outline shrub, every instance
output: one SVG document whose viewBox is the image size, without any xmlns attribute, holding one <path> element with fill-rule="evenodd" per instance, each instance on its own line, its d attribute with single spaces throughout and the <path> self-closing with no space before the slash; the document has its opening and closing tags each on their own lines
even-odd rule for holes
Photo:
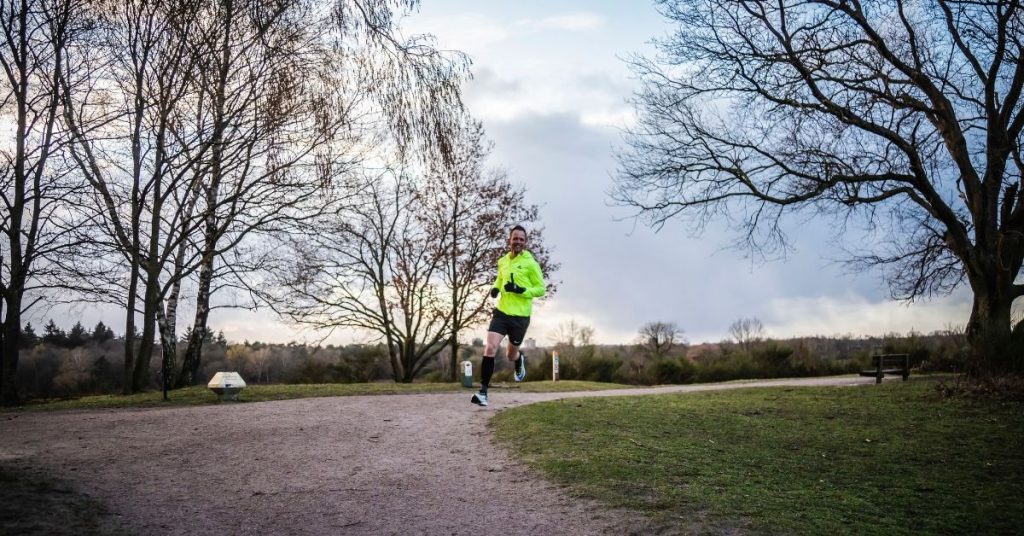
<svg viewBox="0 0 1024 536">
<path fill-rule="evenodd" d="M 697 374 L 698 367 L 685 358 L 665 358 L 654 362 L 653 367 L 653 376 L 657 383 L 662 384 L 680 384 L 693 382 Z"/>
<path fill-rule="evenodd" d="M 745 378 L 756 378 L 769 377 L 770 375 L 765 374 L 762 368 L 757 366 L 751 357 L 743 353 L 732 353 L 727 356 L 717 359 L 707 361 L 704 367 L 698 368 L 697 381 L 702 382 L 714 382 Z"/>
<path fill-rule="evenodd" d="M 622 360 L 612 356 L 600 354 L 596 355 L 586 355 L 580 358 L 578 366 L 579 367 L 577 379 L 588 381 L 603 382 L 618 382 L 622 381 L 626 378 L 626 374 L 621 371 L 623 364 Z"/>
<path fill-rule="evenodd" d="M 792 367 L 790 360 L 794 355 L 794 349 L 782 346 L 773 342 L 755 349 L 752 353 L 752 364 L 756 365 L 759 369 L 758 377 L 767 377 L 781 375 L 788 375 L 787 373 Z M 806 350 L 802 348 L 802 354 L 807 354 Z"/>
</svg>

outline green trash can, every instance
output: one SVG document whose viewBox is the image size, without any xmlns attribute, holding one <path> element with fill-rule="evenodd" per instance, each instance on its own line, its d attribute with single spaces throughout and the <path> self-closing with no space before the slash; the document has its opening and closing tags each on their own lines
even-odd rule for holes
<svg viewBox="0 0 1024 536">
<path fill-rule="evenodd" d="M 468 360 L 462 361 L 463 373 L 462 382 L 462 386 L 468 388 L 473 388 L 473 379 L 472 362 Z"/>
</svg>

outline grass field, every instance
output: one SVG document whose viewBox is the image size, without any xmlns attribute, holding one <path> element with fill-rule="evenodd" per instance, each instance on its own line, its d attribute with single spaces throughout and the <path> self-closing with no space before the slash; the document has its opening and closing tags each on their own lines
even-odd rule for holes
<svg viewBox="0 0 1024 536">
<path fill-rule="evenodd" d="M 162 393 L 154 391 L 129 395 L 97 395 L 65 400 L 42 400 L 32 401 L 18 409 L 26 411 L 45 411 L 87 409 L 156 407 L 167 407 L 229 403 L 243 403 L 315 397 L 438 393 L 472 391 L 456 383 L 419 383 L 403 384 L 391 382 L 346 384 L 249 385 L 239 394 L 237 402 L 224 402 L 206 387 L 198 386 L 170 391 L 167 400 L 163 400 Z M 583 381 L 547 382 L 527 382 L 515 384 L 498 383 L 491 386 L 494 391 L 515 390 L 523 392 L 554 392 L 581 391 L 630 388 L 626 385 Z"/>
<path fill-rule="evenodd" d="M 1024 403 L 940 398 L 934 381 L 918 380 L 848 388 L 762 388 L 675 395 L 562 400 L 506 410 L 491 421 L 499 441 L 521 453 L 521 458 L 551 480 L 568 485 L 571 493 L 650 513 L 661 522 L 693 533 L 725 534 L 734 529 L 755 534 L 1021 534 L 1024 517 Z"/>
</svg>

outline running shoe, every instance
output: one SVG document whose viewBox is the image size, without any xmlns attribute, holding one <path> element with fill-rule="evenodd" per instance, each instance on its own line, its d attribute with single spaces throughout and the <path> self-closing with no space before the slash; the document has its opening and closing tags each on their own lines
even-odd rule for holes
<svg viewBox="0 0 1024 536">
<path fill-rule="evenodd" d="M 482 393 L 477 393 L 472 396 L 471 401 L 474 405 L 475 404 L 482 406 L 488 406 L 488 399 L 486 394 Z"/>
<path fill-rule="evenodd" d="M 515 369 L 514 378 L 516 382 L 520 382 L 524 380 L 526 376 L 526 362 L 525 355 L 520 351 L 518 358 L 515 362 Z"/>
</svg>

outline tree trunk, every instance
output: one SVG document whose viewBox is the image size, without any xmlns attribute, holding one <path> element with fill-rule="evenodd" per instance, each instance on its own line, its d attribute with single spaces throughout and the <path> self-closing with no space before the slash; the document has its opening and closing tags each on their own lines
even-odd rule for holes
<svg viewBox="0 0 1024 536">
<path fill-rule="evenodd" d="M 167 305 L 167 313 L 165 313 L 163 304 L 159 304 L 156 309 L 157 317 L 157 322 L 161 343 L 161 384 L 164 400 L 167 400 L 167 392 L 170 387 L 170 375 L 176 368 L 176 341 L 174 313 L 176 306 L 169 303 Z"/>
<path fill-rule="evenodd" d="M 183 360 L 182 367 L 175 386 L 177 388 L 185 387 L 193 384 L 198 376 L 201 359 L 202 347 L 206 333 L 209 312 L 210 290 L 213 273 L 213 254 L 204 256 L 199 274 L 199 287 L 197 293 L 196 314 Z"/>
<path fill-rule="evenodd" d="M 459 349 L 458 336 L 458 332 L 457 330 L 453 332 L 452 339 L 450 343 L 450 350 L 451 354 L 450 359 L 450 363 L 451 371 L 449 376 L 452 381 L 458 381 L 458 353 Z"/>
<path fill-rule="evenodd" d="M 149 381 L 149 367 L 154 346 L 155 324 L 155 320 L 150 313 L 149 317 L 144 316 L 141 340 L 138 346 L 138 352 L 136 356 L 132 377 L 126 381 L 131 381 L 132 392 L 141 392 L 147 388 Z"/>
<path fill-rule="evenodd" d="M 139 266 L 134 260 L 137 254 L 133 254 L 133 264 L 131 270 L 126 313 L 126 324 L 124 338 L 124 372 L 122 392 L 125 395 L 134 393 L 132 380 L 135 362 L 135 336 L 136 332 L 135 321 L 135 317 L 138 289 Z"/>
<path fill-rule="evenodd" d="M 412 383 L 415 374 L 413 361 L 415 358 L 415 344 L 411 339 L 407 338 L 402 351 L 402 363 L 403 365 L 401 379 L 401 383 Z"/>
<path fill-rule="evenodd" d="M 4 405 L 16 405 L 21 402 L 17 391 L 16 372 L 19 358 L 21 329 L 20 324 L 21 296 L 16 292 L 14 295 L 5 297 L 5 303 L 7 310 L 7 315 L 3 322 L 2 331 L 3 342 L 2 351 L 2 366 L 0 366 L 0 401 Z"/>
<path fill-rule="evenodd" d="M 23 256 L 22 231 L 22 213 L 26 206 L 25 200 L 26 164 L 25 159 L 21 156 L 25 154 L 25 137 L 19 135 L 17 141 L 18 158 L 15 164 L 14 202 L 9 214 L 9 228 L 7 232 L 7 246 L 9 250 L 9 280 L 3 298 L 8 312 L 2 326 L 4 344 L 0 356 L 0 401 L 5 405 L 15 405 L 20 402 L 18 394 L 15 375 L 20 354 L 20 318 L 27 266 Z M 19 134 L 25 131 L 25 114 L 23 101 L 19 99 Z"/>
<path fill-rule="evenodd" d="M 1011 337 L 1011 309 L 1013 298 L 1008 291 L 987 291 L 975 289 L 973 306 L 967 329 L 967 336 L 971 346 L 972 360 L 970 373 L 986 375 L 996 375 L 1012 372 L 1023 372 L 1022 356 L 1015 355 Z"/>
<path fill-rule="evenodd" d="M 160 305 L 158 292 L 159 272 L 148 267 L 144 300 L 142 341 L 140 341 L 138 355 L 136 356 L 133 373 L 131 380 L 133 392 L 139 392 L 147 388 L 149 381 L 149 367 L 154 346 L 154 339 L 156 332 L 156 325 L 157 309 Z"/>
<path fill-rule="evenodd" d="M 458 381 L 458 337 L 461 319 L 459 314 L 460 310 L 459 303 L 459 294 L 460 290 L 458 269 L 459 251 L 458 233 L 460 221 L 460 210 L 459 203 L 461 199 L 459 195 L 455 195 L 452 205 L 453 222 L 451 231 L 452 239 L 450 258 L 451 295 L 452 333 L 450 363 L 450 381 Z"/>
<path fill-rule="evenodd" d="M 395 383 L 402 383 L 403 381 L 404 375 L 402 363 L 402 359 L 400 355 L 401 350 L 394 347 L 394 345 L 389 344 L 389 350 L 392 372 Z"/>
<path fill-rule="evenodd" d="M 4 344 L 5 337 L 4 336 L 4 329 L 2 324 L 0 324 L 0 404 L 3 400 L 3 395 L 6 391 L 4 387 L 4 378 L 10 376 L 4 370 L 5 355 L 4 352 L 5 345 Z M 0 298 L 0 318 L 3 318 L 3 308 L 5 301 L 1 296 Z"/>
</svg>

